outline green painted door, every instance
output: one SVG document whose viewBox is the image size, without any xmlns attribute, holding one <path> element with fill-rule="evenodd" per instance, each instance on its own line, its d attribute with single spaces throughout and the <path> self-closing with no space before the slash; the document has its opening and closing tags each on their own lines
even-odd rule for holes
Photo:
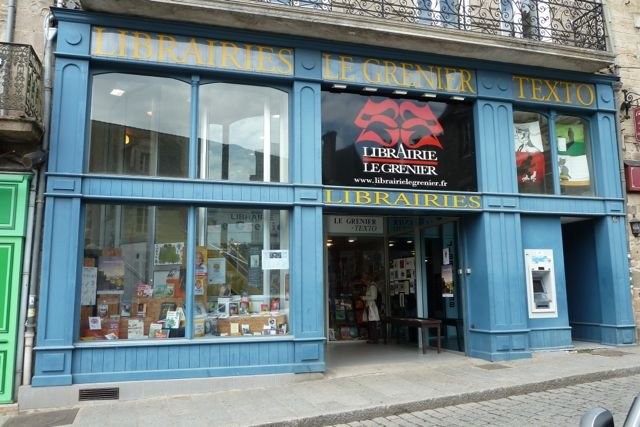
<svg viewBox="0 0 640 427">
<path fill-rule="evenodd" d="M 24 237 L 25 233 L 27 199 L 30 176 L 24 175 L 6 175 L 0 174 L 0 404 L 13 402 L 14 377 L 16 362 L 16 343 L 18 331 L 18 320 Z"/>
</svg>

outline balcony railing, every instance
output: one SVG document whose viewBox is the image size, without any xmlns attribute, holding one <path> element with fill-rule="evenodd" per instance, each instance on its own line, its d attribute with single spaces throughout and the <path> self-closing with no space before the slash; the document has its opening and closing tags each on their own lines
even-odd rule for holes
<svg viewBox="0 0 640 427">
<path fill-rule="evenodd" d="M 607 49 L 603 7 L 599 2 L 586 0 L 257 0 L 271 3 L 358 16 L 379 18 L 383 19 L 499 36 L 532 40 L 573 47 L 604 51 Z"/>
<path fill-rule="evenodd" d="M 42 123 L 42 80 L 41 76 L 42 68 L 40 61 L 31 46 L 18 44 L 0 43 L 0 118 L 6 120 L 21 120 L 34 121 L 39 127 Z"/>
</svg>

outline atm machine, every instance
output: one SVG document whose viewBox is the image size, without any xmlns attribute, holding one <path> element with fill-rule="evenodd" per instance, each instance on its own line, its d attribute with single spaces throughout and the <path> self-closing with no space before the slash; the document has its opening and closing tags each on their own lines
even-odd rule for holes
<svg viewBox="0 0 640 427">
<path fill-rule="evenodd" d="M 553 255 L 553 250 L 549 249 L 525 249 L 524 253 L 525 257 L 526 282 L 527 286 L 529 318 L 542 318 L 557 317 L 557 307 L 556 296 L 555 275 Z"/>
</svg>

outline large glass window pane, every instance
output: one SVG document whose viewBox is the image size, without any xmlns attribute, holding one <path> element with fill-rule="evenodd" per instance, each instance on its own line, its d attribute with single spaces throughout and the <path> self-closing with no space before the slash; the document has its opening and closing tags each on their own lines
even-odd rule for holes
<svg viewBox="0 0 640 427">
<path fill-rule="evenodd" d="M 148 339 L 184 337 L 186 322 L 185 315 L 185 256 L 187 209 L 183 207 L 126 205 L 86 204 L 85 209 L 85 233 L 81 296 L 80 339 L 85 340 Z"/>
<path fill-rule="evenodd" d="M 569 116 L 557 116 L 555 123 L 556 139 L 557 147 L 561 194 L 566 195 L 592 195 L 593 193 L 589 161 L 589 135 L 587 122 L 579 117 Z"/>
<path fill-rule="evenodd" d="M 210 208 L 201 208 L 199 214 L 199 244 L 196 249 L 195 290 L 194 337 L 219 336 L 255 336 L 288 334 L 289 294 L 289 246 L 288 211 L 278 210 Z"/>
<path fill-rule="evenodd" d="M 200 159 L 200 178 L 216 180 L 281 182 L 286 182 L 288 178 L 288 93 L 268 87 L 221 83 L 202 85 L 200 89 L 199 123 Z"/>
<path fill-rule="evenodd" d="M 190 117 L 190 85 L 174 79 L 118 73 L 95 75 L 92 84 L 89 172 L 131 175 L 180 177 L 188 177 L 188 152 Z"/>
<path fill-rule="evenodd" d="M 536 113 L 518 111 L 514 111 L 514 136 L 516 159 L 516 169 L 519 193 L 554 194 L 552 161 L 549 147 L 548 122 L 546 117 Z"/>
</svg>

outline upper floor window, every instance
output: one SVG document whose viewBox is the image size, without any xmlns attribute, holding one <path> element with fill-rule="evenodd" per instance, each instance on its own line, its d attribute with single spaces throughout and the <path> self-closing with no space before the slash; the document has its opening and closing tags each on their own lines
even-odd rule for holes
<svg viewBox="0 0 640 427">
<path fill-rule="evenodd" d="M 243 181 L 285 182 L 288 178 L 288 94 L 283 91 L 267 87 L 222 83 L 202 85 L 200 92 L 199 116 L 200 166 L 200 178 L 220 180 Z"/>
<path fill-rule="evenodd" d="M 150 76 L 116 73 L 94 75 L 92 87 L 89 168 L 90 172 L 131 175 L 182 177 L 188 177 L 188 160 L 190 101 L 190 85 L 174 79 Z"/>
<path fill-rule="evenodd" d="M 118 73 L 95 75 L 92 84 L 89 172 L 123 175 L 157 176 L 186 178 L 196 176 L 202 179 L 238 181 L 286 182 L 288 178 L 288 137 L 289 131 L 288 94 L 281 90 L 262 86 L 220 83 L 203 84 L 199 88 L 199 103 L 196 111 L 191 111 L 191 84 L 170 78 Z M 198 116 L 199 165 L 190 173 L 189 168 L 191 129 L 194 115 Z"/>
<path fill-rule="evenodd" d="M 536 113 L 520 111 L 514 111 L 514 139 L 516 158 L 516 172 L 518 183 L 518 192 L 523 193 L 574 195 L 582 196 L 593 195 L 589 159 L 589 143 L 588 122 L 581 118 L 575 116 L 559 115 L 554 117 L 553 124 L 553 131 L 546 116 Z"/>
</svg>

